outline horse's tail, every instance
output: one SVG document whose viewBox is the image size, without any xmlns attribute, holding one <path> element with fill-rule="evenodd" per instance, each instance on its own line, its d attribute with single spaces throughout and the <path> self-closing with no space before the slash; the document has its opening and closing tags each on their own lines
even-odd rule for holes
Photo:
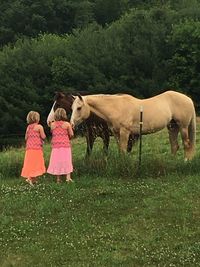
<svg viewBox="0 0 200 267">
<path fill-rule="evenodd" d="M 191 156 L 193 156 L 195 152 L 196 140 L 196 115 L 194 105 L 193 107 L 193 112 L 192 117 L 190 123 L 188 127 L 188 131 L 190 143 L 191 151 L 190 150 Z"/>
</svg>

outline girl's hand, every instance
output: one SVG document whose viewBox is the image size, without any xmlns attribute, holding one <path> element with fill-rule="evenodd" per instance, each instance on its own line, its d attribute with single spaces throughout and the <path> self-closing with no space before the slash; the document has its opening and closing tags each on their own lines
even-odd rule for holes
<svg viewBox="0 0 200 267">
<path fill-rule="evenodd" d="M 54 121 L 48 121 L 47 125 L 50 127 L 51 127 L 51 126 Z"/>
<path fill-rule="evenodd" d="M 72 123 L 70 123 L 71 126 L 74 131 L 75 125 Z"/>
</svg>

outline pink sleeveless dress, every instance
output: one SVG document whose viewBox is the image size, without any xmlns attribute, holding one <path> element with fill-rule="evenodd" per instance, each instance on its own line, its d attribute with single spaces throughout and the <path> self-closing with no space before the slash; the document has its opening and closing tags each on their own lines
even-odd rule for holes
<svg viewBox="0 0 200 267">
<path fill-rule="evenodd" d="M 46 172 L 43 154 L 43 150 L 42 145 L 43 147 L 43 141 L 41 137 L 40 136 L 39 132 L 35 131 L 34 127 L 38 124 L 35 123 L 31 124 L 27 127 L 27 132 L 26 149 L 23 167 L 22 169 L 21 176 L 25 178 L 37 177 L 45 173 Z"/>
<path fill-rule="evenodd" d="M 54 123 L 55 127 L 52 131 L 52 138 L 51 142 L 52 148 L 49 165 L 47 171 L 49 173 L 55 175 L 65 175 L 71 173 L 73 170 L 71 147 L 71 146 L 67 130 L 62 128 L 62 126 L 64 122 L 62 121 L 57 121 Z"/>
</svg>

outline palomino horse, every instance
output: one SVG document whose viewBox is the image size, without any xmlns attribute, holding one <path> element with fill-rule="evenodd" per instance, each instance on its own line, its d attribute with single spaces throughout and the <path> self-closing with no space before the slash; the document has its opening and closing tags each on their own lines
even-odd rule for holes
<svg viewBox="0 0 200 267">
<path fill-rule="evenodd" d="M 140 109 L 143 108 L 143 121 L 142 134 L 148 134 L 159 131 L 165 127 L 168 128 L 170 144 L 172 153 L 175 155 L 179 147 L 177 138 L 180 131 L 183 143 L 185 160 L 191 159 L 194 155 L 196 134 L 196 118 L 194 105 L 191 99 L 185 95 L 174 91 L 168 91 L 159 95 L 146 99 L 138 99 L 132 96 L 126 94 L 106 95 L 102 94 L 98 95 L 78 96 L 74 101 L 72 107 L 72 112 L 71 121 L 72 125 L 77 125 L 90 116 L 91 111 L 106 121 L 119 141 L 119 146 L 120 150 L 125 151 L 127 146 L 128 138 L 130 134 L 137 135 L 139 134 L 139 129 Z"/>
<path fill-rule="evenodd" d="M 88 157 L 91 153 L 95 139 L 98 137 L 101 137 L 103 141 L 104 146 L 103 148 L 106 153 L 107 151 L 109 146 L 110 136 L 111 133 L 105 120 L 95 114 L 95 113 L 91 112 L 87 119 L 85 120 L 84 127 L 84 132 L 86 137 L 87 147 L 86 154 Z M 71 108 L 73 102 L 75 98 L 75 96 L 69 93 L 57 92 L 56 93 L 54 99 L 54 103 L 50 112 L 47 119 L 47 124 L 52 121 L 54 120 L 54 111 L 58 108 L 63 108 L 66 110 L 67 114 L 71 114 L 72 110 Z M 133 142 L 137 140 L 137 136 L 132 137 L 131 135 L 128 142 L 127 151 L 130 152 L 132 148 Z"/>
</svg>

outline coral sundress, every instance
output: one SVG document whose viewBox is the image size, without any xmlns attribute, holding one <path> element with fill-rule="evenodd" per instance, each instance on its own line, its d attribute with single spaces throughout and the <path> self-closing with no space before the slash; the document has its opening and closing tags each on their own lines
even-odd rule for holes
<svg viewBox="0 0 200 267">
<path fill-rule="evenodd" d="M 50 159 L 49 168 L 48 166 L 47 172 L 54 175 L 65 175 L 70 173 L 73 172 L 72 155 L 71 150 L 71 146 L 69 138 L 67 129 L 62 128 L 62 126 L 64 122 L 62 121 L 56 121 L 55 123 L 55 127 L 52 131 L 52 138 L 51 142 L 52 148 Z"/>
<path fill-rule="evenodd" d="M 45 173 L 46 172 L 42 146 L 43 145 L 43 141 L 41 137 L 39 132 L 35 131 L 34 128 L 37 124 L 38 123 L 33 123 L 28 126 L 27 131 L 26 149 L 23 167 L 22 169 L 21 176 L 25 178 L 37 177 Z"/>
</svg>

